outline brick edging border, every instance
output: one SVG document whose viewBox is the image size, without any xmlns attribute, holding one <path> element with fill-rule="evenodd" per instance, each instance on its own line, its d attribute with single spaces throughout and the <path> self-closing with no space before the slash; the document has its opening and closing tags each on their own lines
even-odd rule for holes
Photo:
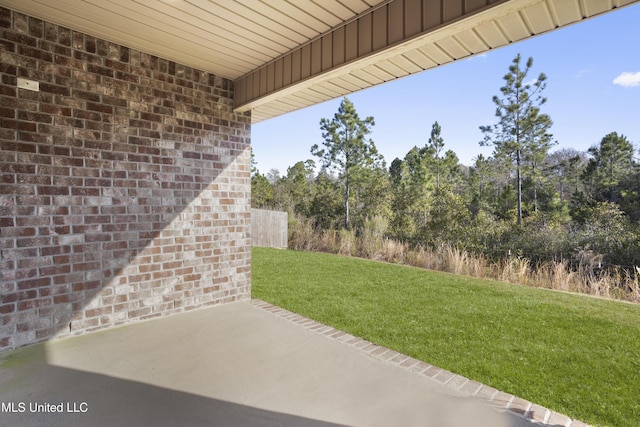
<svg viewBox="0 0 640 427">
<path fill-rule="evenodd" d="M 374 358 L 426 377 L 430 378 L 447 387 L 465 394 L 483 399 L 492 406 L 500 410 L 504 410 L 544 427 L 589 427 L 589 425 L 513 395 L 509 394 L 438 367 L 429 364 L 360 338 L 261 300 L 257 299 L 250 299 L 251 304 L 276 316 L 294 323 L 309 331 L 322 335 L 333 340 L 354 348 Z"/>
</svg>

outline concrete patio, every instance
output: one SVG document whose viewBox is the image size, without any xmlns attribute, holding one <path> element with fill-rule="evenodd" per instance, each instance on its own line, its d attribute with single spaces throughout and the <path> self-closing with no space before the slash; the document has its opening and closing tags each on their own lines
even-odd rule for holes
<svg viewBox="0 0 640 427">
<path fill-rule="evenodd" d="M 0 400 L 2 404 L 1 426 L 117 426 L 121 425 L 188 426 L 453 426 L 522 427 L 536 425 L 584 425 L 514 397 L 359 339 L 257 300 L 217 306 L 77 337 L 52 341 L 0 354 Z"/>
</svg>

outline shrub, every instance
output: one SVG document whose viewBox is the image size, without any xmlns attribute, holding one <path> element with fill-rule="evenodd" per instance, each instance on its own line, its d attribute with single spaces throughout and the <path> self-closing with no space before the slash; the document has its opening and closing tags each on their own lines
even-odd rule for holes
<svg viewBox="0 0 640 427">
<path fill-rule="evenodd" d="M 357 256 L 365 258 L 482 278 L 488 278 L 531 286 L 583 293 L 617 299 L 640 302 L 640 286 L 638 282 L 640 268 L 628 269 L 616 267 L 604 268 L 604 256 L 588 248 L 580 249 L 568 259 L 546 260 L 539 259 L 534 262 L 521 254 L 510 254 L 492 259 L 446 243 L 437 244 L 437 249 L 420 245 L 411 246 L 406 243 L 384 237 L 387 223 L 379 218 L 368 219 L 358 235 L 350 230 L 314 230 L 311 221 L 300 216 L 293 216 L 289 222 L 289 247 L 294 250 L 330 252 L 348 256 Z M 509 243 L 526 240 L 523 232 L 512 231 L 502 243 L 507 248 Z M 535 235 L 542 235 L 545 231 L 537 231 Z M 551 243 L 557 236 L 546 240 Z"/>
</svg>

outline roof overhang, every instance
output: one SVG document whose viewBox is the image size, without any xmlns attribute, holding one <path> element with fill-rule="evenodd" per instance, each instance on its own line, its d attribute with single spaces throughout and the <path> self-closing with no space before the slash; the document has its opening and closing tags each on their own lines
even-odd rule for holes
<svg viewBox="0 0 640 427">
<path fill-rule="evenodd" d="M 252 110 L 252 122 L 256 122 L 499 47 L 640 1 L 632 0 L 288 0 L 0 0 L 0 4 L 17 11 L 91 35 L 215 74 L 236 81 L 235 108 L 239 111 Z"/>
</svg>

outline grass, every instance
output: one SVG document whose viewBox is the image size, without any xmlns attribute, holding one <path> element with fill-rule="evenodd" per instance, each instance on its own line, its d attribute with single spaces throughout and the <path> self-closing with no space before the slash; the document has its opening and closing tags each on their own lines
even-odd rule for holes
<svg viewBox="0 0 640 427">
<path fill-rule="evenodd" d="M 288 247 L 295 250 L 324 252 L 389 262 L 486 279 L 493 279 L 518 283 L 524 285 L 586 294 L 624 301 L 640 302 L 640 267 L 635 267 L 635 270 L 623 267 L 604 269 L 599 268 L 604 256 L 588 250 L 582 250 L 572 256 L 572 263 L 567 260 L 551 260 L 541 263 L 533 263 L 525 258 L 510 255 L 498 260 L 492 260 L 479 253 L 472 253 L 447 244 L 441 245 L 436 249 L 419 245 L 415 246 L 384 237 L 385 222 L 378 217 L 366 223 L 358 236 L 355 231 L 338 230 L 315 230 L 311 220 L 300 216 L 291 217 L 288 226 Z"/>
<path fill-rule="evenodd" d="M 260 248 L 253 248 L 253 296 L 363 338 L 539 404 L 553 410 L 595 425 L 612 426 L 639 426 L 640 415 L 640 306 L 631 304 L 425 270 L 329 254 Z"/>
</svg>

